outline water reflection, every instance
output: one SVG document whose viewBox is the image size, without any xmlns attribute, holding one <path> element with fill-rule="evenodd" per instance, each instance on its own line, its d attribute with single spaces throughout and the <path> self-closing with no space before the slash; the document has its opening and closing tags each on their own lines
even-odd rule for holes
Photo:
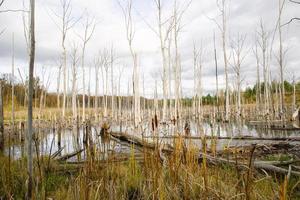
<svg viewBox="0 0 300 200">
<path fill-rule="evenodd" d="M 264 126 L 259 126 L 241 122 L 227 123 L 217 123 L 190 121 L 190 136 L 201 136 L 205 135 L 209 136 L 228 137 L 243 137 L 248 136 L 262 138 L 276 138 L 280 137 L 284 138 L 291 137 L 296 137 L 300 136 L 300 132 L 295 130 L 291 131 L 273 130 Z M 50 128 L 41 130 L 38 133 L 39 140 L 34 147 L 34 152 L 38 148 L 39 153 L 42 155 L 50 155 L 62 148 L 61 155 L 63 155 L 77 151 L 84 148 L 83 139 L 83 129 L 79 129 L 79 134 L 75 133 L 72 129 L 63 129 L 61 135 L 61 145 L 58 144 L 58 135 L 56 131 Z M 91 130 L 91 138 L 95 146 L 104 158 L 106 157 L 109 151 L 120 152 L 130 152 L 130 147 L 111 140 L 105 140 L 99 136 L 100 128 L 94 126 Z M 159 136 L 169 136 L 176 135 L 180 133 L 184 133 L 184 120 L 175 124 L 169 123 L 160 125 L 158 131 L 157 130 Z M 255 143 L 262 143 L 262 140 L 235 140 L 226 139 L 222 140 L 218 140 L 218 149 L 225 148 L 223 147 L 232 145 L 236 146 L 249 145 Z M 23 142 L 22 144 L 15 144 L 10 146 L 11 154 L 14 160 L 25 155 L 26 150 Z M 118 131 L 122 130 L 127 133 L 136 135 L 142 138 L 142 134 L 136 131 L 133 126 L 125 126 L 111 125 L 111 131 Z M 153 135 L 150 123 L 144 123 L 141 128 L 143 135 L 150 137 Z M 201 140 L 193 140 L 192 143 L 201 149 Z M 172 143 L 172 139 L 163 139 L 165 143 Z M 81 152 L 81 158 L 85 159 L 85 152 Z M 264 140 L 263 143 L 270 143 L 270 140 Z M 8 155 L 9 148 L 6 148 L 5 152 Z"/>
</svg>

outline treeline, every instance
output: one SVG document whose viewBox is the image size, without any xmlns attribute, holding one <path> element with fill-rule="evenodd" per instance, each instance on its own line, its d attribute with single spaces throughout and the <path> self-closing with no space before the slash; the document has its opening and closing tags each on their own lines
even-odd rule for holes
<svg viewBox="0 0 300 200">
<path fill-rule="evenodd" d="M 245 90 L 241 92 L 243 104 L 252 104 L 256 102 L 257 89 L 260 88 L 260 94 L 263 95 L 264 87 L 265 89 L 265 84 L 261 82 L 260 87 L 256 84 L 254 86 L 250 87 L 246 87 L 246 89 Z M 220 105 L 224 105 L 225 101 L 225 91 L 221 90 L 218 95 L 218 99 L 215 93 L 214 95 L 213 95 L 209 93 L 209 94 L 203 96 L 202 99 L 202 104 L 205 105 L 216 105 L 218 101 L 219 106 Z M 294 84 L 289 82 L 285 80 L 284 83 L 285 94 L 285 98 L 289 104 L 292 102 L 292 98 L 294 91 Z M 273 98 L 276 98 L 274 94 L 279 93 L 279 83 L 273 80 L 270 86 L 270 90 Z M 237 91 L 234 90 L 232 91 L 229 90 L 229 96 L 230 104 L 235 104 L 237 100 Z M 295 88 L 296 100 L 300 101 L 300 82 L 296 83 L 295 84 Z M 184 98 L 183 101 L 183 105 L 188 106 L 192 106 L 193 98 Z"/>
<path fill-rule="evenodd" d="M 22 108 L 22 107 L 26 107 L 28 102 L 28 91 L 26 85 L 28 84 L 28 80 L 21 82 L 17 81 L 17 77 L 12 77 L 11 74 L 2 74 L 0 77 L 0 81 L 3 91 L 2 89 L 3 104 L 5 108 L 11 107 L 12 97 L 12 88 L 14 84 L 14 104 L 18 110 Z M 41 108 L 39 107 L 48 108 L 58 108 L 57 101 L 57 94 L 52 92 L 48 92 L 45 88 L 41 82 L 39 77 L 35 77 L 34 80 L 33 105 L 34 108 Z M 116 105 L 119 105 L 119 98 L 123 108 L 132 108 L 133 102 L 133 97 L 122 96 L 118 97 L 114 96 L 116 100 Z M 89 107 L 94 108 L 96 99 L 95 96 L 91 96 L 85 95 L 85 102 Z M 153 104 L 153 100 L 141 97 L 141 107 L 148 107 Z M 104 104 L 104 96 L 99 96 L 97 97 L 99 108 Z M 77 103 L 80 108 L 83 104 L 82 99 L 82 95 L 78 93 L 77 98 Z M 71 107 L 71 94 L 67 95 L 66 107 L 69 108 Z M 111 96 L 107 96 L 107 106 L 111 108 Z M 60 102 L 62 102 L 63 95 L 59 93 Z"/>
<path fill-rule="evenodd" d="M 3 92 L 3 99 L 4 107 L 8 108 L 11 104 L 12 98 L 12 83 L 14 83 L 14 102 L 17 109 L 27 106 L 27 90 L 26 86 L 28 82 L 27 78 L 24 82 L 20 82 L 14 77 L 9 74 L 2 74 L 0 77 L 0 81 L 2 86 Z M 53 108 L 57 107 L 57 93 L 52 93 L 47 91 L 41 82 L 39 77 L 34 77 L 34 85 L 33 104 L 34 108 L 44 107 Z M 218 105 L 223 105 L 225 100 L 225 91 L 221 90 L 218 95 L 218 96 L 210 94 L 204 95 L 202 98 L 202 105 L 216 105 L 218 100 Z M 243 104 L 250 104 L 255 103 L 256 99 L 257 89 L 258 88 L 257 84 L 252 87 L 248 87 L 242 92 L 242 96 Z M 293 94 L 294 90 L 294 85 L 288 81 L 284 81 L 285 94 L 285 98 L 289 100 Z M 123 97 L 113 97 L 118 100 L 120 98 L 123 108 L 131 108 L 133 103 L 133 97 L 121 96 Z M 154 100 L 141 97 L 141 106 L 146 107 L 152 107 Z M 184 107 L 192 107 L 193 98 L 186 97 L 182 99 L 182 103 Z M 86 96 L 86 104 L 92 108 L 95 104 L 95 96 Z M 237 91 L 230 91 L 230 104 L 236 104 Z M 278 88 L 278 84 L 274 80 L 270 86 L 270 90 L 273 95 L 276 94 L 276 88 Z M 295 84 L 295 88 L 296 96 L 300 94 L 300 82 Z M 105 97 L 101 96 L 97 98 L 99 102 L 97 103 L 101 106 L 104 102 L 104 98 Z M 82 106 L 82 95 L 78 94 L 77 97 L 79 106 Z M 71 107 L 71 93 L 67 98 L 67 107 Z M 260 91 L 264 91 L 265 84 L 261 82 L 260 87 Z M 108 106 L 110 107 L 111 100 L 112 96 L 108 96 Z M 159 106 L 162 106 L 162 102 L 160 99 L 158 102 Z M 168 105 L 172 102 L 169 100 Z M 61 99 L 62 99 L 62 95 L 59 95 Z M 119 101 L 116 101 L 117 106 Z M 299 101 L 300 96 L 297 100 Z"/>
</svg>

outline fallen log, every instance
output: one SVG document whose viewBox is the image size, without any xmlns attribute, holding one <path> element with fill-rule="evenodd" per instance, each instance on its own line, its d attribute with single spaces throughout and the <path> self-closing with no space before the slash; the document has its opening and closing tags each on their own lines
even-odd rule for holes
<svg viewBox="0 0 300 200">
<path fill-rule="evenodd" d="M 53 159 L 56 158 L 62 151 L 64 148 L 63 146 L 62 148 L 60 148 L 50 156 L 52 160 Z"/>
<path fill-rule="evenodd" d="M 300 160 L 298 159 L 296 160 L 280 161 L 256 161 L 257 163 L 262 164 L 272 165 L 279 166 L 289 165 L 297 163 L 300 163 Z"/>
<path fill-rule="evenodd" d="M 157 144 L 156 144 L 153 142 L 148 142 L 136 136 L 131 135 L 123 133 L 117 132 L 110 132 L 111 136 L 115 139 L 117 139 L 123 142 L 126 142 L 130 144 L 134 144 L 135 146 L 140 147 L 151 149 L 153 150 L 157 148 Z M 170 152 L 173 150 L 168 146 L 170 148 L 165 148 L 161 151 L 166 152 Z"/>
<path fill-rule="evenodd" d="M 232 160 L 227 159 L 223 158 L 212 157 L 212 156 L 202 153 L 200 153 L 200 155 L 199 159 L 203 159 L 205 157 L 207 160 L 208 161 L 213 164 L 219 163 L 220 164 L 228 164 L 233 166 L 237 166 L 240 168 L 244 169 L 248 169 L 249 168 L 246 164 Z M 289 172 L 289 170 L 272 165 L 264 163 L 260 161 L 256 161 L 252 164 L 255 169 L 262 170 L 262 169 L 268 171 L 274 172 L 280 174 L 287 175 Z M 300 176 L 300 172 L 294 171 L 290 171 L 291 174 L 296 176 Z"/>
<path fill-rule="evenodd" d="M 75 152 L 64 155 L 56 159 L 59 161 L 66 161 L 66 160 L 75 156 L 79 154 L 84 151 L 84 149 L 80 149 L 82 150 L 79 150 Z"/>
<path fill-rule="evenodd" d="M 271 130 L 286 131 L 299 131 L 300 129 L 300 128 L 292 127 L 277 127 L 271 126 L 270 128 Z"/>
<path fill-rule="evenodd" d="M 257 140 L 276 141 L 299 141 L 300 143 L 300 137 L 262 137 L 244 136 L 236 136 L 232 137 L 222 136 L 205 136 L 205 140 L 206 139 L 210 140 L 212 139 L 225 140 Z M 190 139 L 203 139 L 204 137 L 204 136 L 190 136 L 180 135 L 182 136 L 176 135 L 169 135 L 165 136 L 143 136 L 146 138 L 151 138 L 156 139 L 154 138 L 169 139 L 179 138 Z"/>
<path fill-rule="evenodd" d="M 125 141 L 129 143 L 134 144 L 138 146 L 152 149 L 156 149 L 159 148 L 159 150 L 163 153 L 171 153 L 173 149 L 169 148 L 165 149 L 166 148 L 160 148 L 156 146 L 158 144 L 153 143 L 149 143 L 135 136 L 130 135 L 122 133 L 111 133 L 112 137 L 114 137 L 120 139 L 121 141 Z M 213 157 L 207 154 L 201 153 L 201 151 L 198 159 L 202 160 L 205 154 L 205 157 L 209 162 L 213 164 L 217 163 L 222 164 L 229 164 L 234 166 L 238 165 L 240 167 L 244 169 L 248 169 L 249 168 L 246 164 L 232 160 L 218 157 Z M 270 164 L 259 161 L 255 161 L 252 166 L 257 169 L 262 169 L 268 171 L 274 172 L 279 174 L 283 174 L 285 175 L 289 173 L 289 170 Z M 294 171 L 290 171 L 290 174 L 297 176 L 300 176 L 300 172 Z"/>
</svg>

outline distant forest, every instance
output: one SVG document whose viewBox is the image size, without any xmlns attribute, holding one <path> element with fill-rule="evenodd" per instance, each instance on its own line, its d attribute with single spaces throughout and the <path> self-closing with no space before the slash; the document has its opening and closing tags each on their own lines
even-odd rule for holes
<svg viewBox="0 0 300 200">
<path fill-rule="evenodd" d="M 27 92 L 26 85 L 28 84 L 28 80 L 22 81 L 15 81 L 18 79 L 16 77 L 12 78 L 10 74 L 1 74 L 0 79 L 1 85 L 3 89 L 3 93 L 2 95 L 5 108 L 11 106 L 12 88 L 12 83 L 14 83 L 14 92 L 15 104 L 18 108 L 27 106 Z M 34 108 L 43 107 L 53 108 L 57 107 L 57 94 L 53 92 L 48 92 L 44 85 L 41 82 L 40 77 L 34 77 L 34 87 L 33 104 Z M 288 104 L 292 103 L 292 97 L 295 89 L 296 97 L 296 103 L 300 103 L 300 82 L 294 83 L 288 81 L 284 81 L 285 91 L 285 99 Z M 242 100 L 244 104 L 251 104 L 255 103 L 256 99 L 257 89 L 258 87 L 256 83 L 253 87 L 247 87 L 242 93 Z M 216 105 L 216 95 L 209 93 L 202 96 L 203 105 Z M 279 83 L 273 80 L 270 86 L 270 90 L 275 98 L 276 93 L 278 93 Z M 122 106 L 134 103 L 133 102 L 133 96 L 122 96 Z M 185 106 L 192 106 L 193 97 L 184 97 L 182 100 L 182 104 Z M 95 104 L 95 96 L 91 95 L 92 96 L 86 96 L 86 102 L 93 108 Z M 152 103 L 153 99 L 141 97 L 141 103 L 146 105 L 153 106 Z M 225 91 L 221 90 L 219 93 L 219 106 L 224 104 Z M 235 103 L 236 91 L 233 90 L 230 94 L 231 105 Z M 71 94 L 68 95 L 67 107 L 71 107 Z M 82 95 L 78 94 L 78 101 L 79 105 L 82 105 Z M 260 86 L 260 90 L 264 92 L 264 83 L 262 82 Z M 103 101 L 103 96 L 99 96 L 99 106 Z M 162 107 L 162 100 L 159 100 L 159 103 Z M 62 94 L 59 94 L 60 98 L 62 99 Z M 112 97 L 108 96 L 108 100 Z M 108 101 L 108 105 L 109 103 L 112 101 Z M 168 100 L 168 105 L 170 102 Z"/>
</svg>

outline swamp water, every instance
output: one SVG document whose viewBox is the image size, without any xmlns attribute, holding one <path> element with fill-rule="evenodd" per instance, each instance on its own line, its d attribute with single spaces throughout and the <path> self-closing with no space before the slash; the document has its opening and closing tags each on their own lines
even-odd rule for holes
<svg viewBox="0 0 300 200">
<path fill-rule="evenodd" d="M 202 142 L 198 137 L 205 135 L 209 136 L 226 137 L 226 139 L 217 139 L 217 150 L 221 150 L 226 146 L 247 146 L 255 143 L 258 144 L 267 144 L 281 141 L 270 140 L 269 138 L 300 138 L 300 130 L 273 130 L 261 125 L 255 125 L 247 123 L 218 123 L 214 125 L 207 122 L 200 123 L 194 122 L 190 122 L 189 126 L 190 128 L 190 136 L 195 137 L 190 140 L 188 139 L 185 140 L 187 145 L 193 144 L 191 145 L 201 148 Z M 51 155 L 62 147 L 61 155 L 69 154 L 84 148 L 83 139 L 83 128 L 79 129 L 79 139 L 71 129 L 64 129 L 61 133 L 61 146 L 58 145 L 58 134 L 51 128 L 46 128 L 39 132 L 39 140 L 33 145 L 34 153 L 33 155 L 36 156 L 36 149 L 38 149 L 40 155 Z M 92 141 L 98 151 L 102 153 L 103 159 L 108 152 L 123 153 L 131 153 L 130 145 L 118 142 L 113 140 L 105 141 L 98 135 L 100 131 L 100 127 L 92 127 L 91 132 Z M 175 136 L 175 127 L 172 123 L 167 125 L 160 125 L 158 132 L 160 142 L 166 144 L 172 144 L 174 139 L 170 136 Z M 9 150 L 13 159 L 17 159 L 25 155 L 26 155 L 26 150 L 23 143 L 14 144 L 6 148 L 5 152 L 8 156 Z M 153 141 L 152 137 L 151 124 L 149 123 L 143 125 L 142 129 L 143 135 L 148 142 Z M 127 133 L 140 137 L 142 137 L 141 134 L 135 134 L 132 127 L 121 127 L 114 124 L 111 128 L 112 131 L 118 131 L 122 130 Z M 230 139 L 230 137 L 243 137 L 264 138 L 262 139 L 246 139 L 240 140 Z M 85 152 L 82 152 L 80 157 L 83 161 L 85 157 Z M 300 141 L 292 141 L 291 139 L 290 143 L 300 144 Z M 208 147 L 212 141 L 207 140 Z M 178 127 L 184 127 L 183 123 Z M 179 132 L 184 132 L 183 128 Z"/>
</svg>

